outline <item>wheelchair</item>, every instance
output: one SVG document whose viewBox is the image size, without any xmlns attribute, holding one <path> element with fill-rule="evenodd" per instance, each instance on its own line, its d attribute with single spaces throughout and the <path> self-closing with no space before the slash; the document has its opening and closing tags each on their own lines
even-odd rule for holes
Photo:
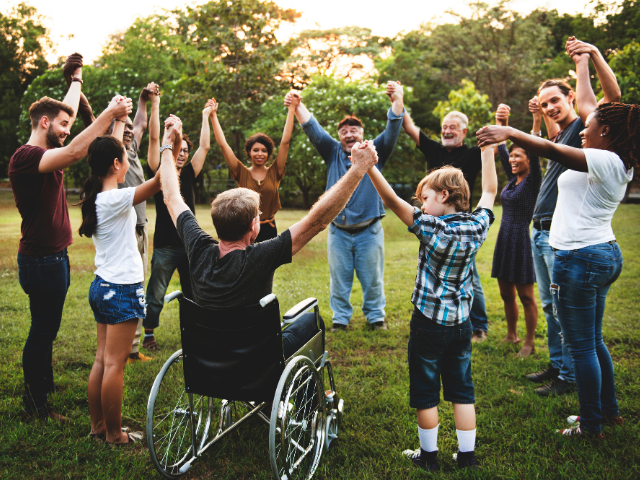
<svg viewBox="0 0 640 480">
<path fill-rule="evenodd" d="M 188 471 L 195 461 L 220 440 L 254 415 L 269 424 L 269 451 L 272 474 L 277 480 L 311 479 L 318 466 L 322 453 L 337 436 L 344 405 L 337 393 L 320 323 L 318 300 L 311 297 L 295 305 L 280 319 L 279 302 L 274 294 L 267 295 L 257 304 L 248 307 L 212 310 L 202 308 L 176 291 L 164 297 L 166 303 L 178 298 L 180 305 L 180 326 L 182 347 L 167 360 L 155 379 L 148 399 L 146 433 L 151 460 L 156 468 L 165 478 L 176 479 Z M 289 359 L 284 358 L 282 343 L 282 329 L 313 309 L 319 331 Z"/>
</svg>

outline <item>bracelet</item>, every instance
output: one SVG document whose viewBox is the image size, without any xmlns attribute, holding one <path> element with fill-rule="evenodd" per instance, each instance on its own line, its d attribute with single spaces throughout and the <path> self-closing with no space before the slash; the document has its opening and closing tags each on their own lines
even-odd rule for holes
<svg viewBox="0 0 640 480">
<path fill-rule="evenodd" d="M 161 146 L 159 150 L 161 155 L 166 149 L 173 151 L 172 148 L 172 144 L 165 144 Z"/>
<path fill-rule="evenodd" d="M 81 82 L 79 83 L 83 84 L 83 80 L 81 78 L 77 77 L 72 77 L 71 82 Z"/>
<path fill-rule="evenodd" d="M 122 119 L 117 118 L 113 120 L 123 123 L 127 124 L 126 123 L 126 120 L 122 120 Z"/>
<path fill-rule="evenodd" d="M 542 137 L 542 135 L 541 131 L 535 132 L 532 130 L 530 133 L 535 136 Z"/>
</svg>

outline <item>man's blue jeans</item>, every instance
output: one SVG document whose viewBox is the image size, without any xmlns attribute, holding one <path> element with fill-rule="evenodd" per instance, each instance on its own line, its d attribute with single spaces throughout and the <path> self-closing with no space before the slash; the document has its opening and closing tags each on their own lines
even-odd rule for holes
<svg viewBox="0 0 640 480">
<path fill-rule="evenodd" d="M 472 263 L 472 283 L 474 294 L 473 302 L 470 313 L 470 318 L 473 330 L 481 330 L 488 333 L 488 318 L 486 312 L 486 307 L 484 295 L 478 271 L 476 265 L 475 257 Z"/>
<path fill-rule="evenodd" d="M 282 330 L 282 337 L 283 351 L 285 359 L 289 359 L 293 355 L 309 341 L 318 331 L 318 325 L 314 312 L 307 312 L 294 322 Z M 323 332 L 325 331 L 324 323 L 322 317 L 320 317 L 320 327 Z"/>
<path fill-rule="evenodd" d="M 350 321 L 353 311 L 350 301 L 354 274 L 354 270 L 361 284 L 363 292 L 363 301 L 362 310 L 368 322 L 372 323 L 384 321 L 385 317 L 385 301 L 383 280 L 384 258 L 384 233 L 379 220 L 360 233 L 352 234 L 344 231 L 331 224 L 329 229 L 327 247 L 330 272 L 330 305 L 333 312 L 333 323 L 347 325 Z"/>
<path fill-rule="evenodd" d="M 43 418 L 47 416 L 47 394 L 55 389 L 52 365 L 52 345 L 60 327 L 63 309 L 70 282 L 70 266 L 66 248 L 62 251 L 54 254 L 39 256 L 33 256 L 18 254 L 17 259 L 19 270 L 19 282 L 24 291 L 29 297 L 31 320 L 31 325 L 28 337 L 23 350 L 23 366 L 25 390 L 23 398 L 25 410 L 28 414 L 36 414 Z"/>
<path fill-rule="evenodd" d="M 549 238 L 549 231 L 533 228 L 531 242 L 534 266 L 541 304 L 547 321 L 549 354 L 551 365 L 560 372 L 559 378 L 575 384 L 575 376 L 569 350 L 563 342 L 562 330 L 553 306 L 553 298 L 551 294 L 550 287 L 554 262 L 554 253 L 548 242 Z"/>
<path fill-rule="evenodd" d="M 169 247 L 154 248 L 151 265 L 151 272 L 146 294 L 147 313 L 142 325 L 146 329 L 156 329 L 159 325 L 159 317 L 164 305 L 164 297 L 173 274 L 177 268 L 180 278 L 181 290 L 186 298 L 193 298 L 191 284 L 191 279 L 188 260 L 184 247 L 171 246 Z"/>
<path fill-rule="evenodd" d="M 551 291 L 566 343 L 572 356 L 580 404 L 580 420 L 582 428 L 592 433 L 601 432 L 602 415 L 613 416 L 619 415 L 614 380 L 614 369 L 611 357 L 602 337 L 602 323 L 607 294 L 611 285 L 618 277 L 622 269 L 622 254 L 616 241 L 569 251 L 555 251 Z"/>
</svg>

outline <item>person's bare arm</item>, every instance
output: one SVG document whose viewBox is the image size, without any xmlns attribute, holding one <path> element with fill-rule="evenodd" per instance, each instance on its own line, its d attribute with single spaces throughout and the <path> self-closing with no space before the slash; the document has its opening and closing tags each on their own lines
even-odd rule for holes
<svg viewBox="0 0 640 480">
<path fill-rule="evenodd" d="M 149 94 L 149 98 L 151 105 L 149 121 L 149 142 L 147 160 L 148 165 L 152 172 L 156 172 L 160 165 L 160 121 L 159 114 L 160 96 L 158 90 L 156 94 Z"/>
<path fill-rule="evenodd" d="M 297 119 L 300 124 L 304 124 L 308 122 L 311 118 L 311 114 L 304 104 L 302 102 L 302 98 L 298 91 L 293 90 L 286 94 L 284 101 L 284 105 L 288 107 L 293 100 L 293 96 L 297 94 L 299 101 L 295 111 L 295 115 Z"/>
<path fill-rule="evenodd" d="M 621 92 L 615 74 L 604 58 L 598 48 L 593 45 L 575 39 L 575 37 L 570 37 L 566 45 L 567 53 L 571 56 L 583 54 L 587 53 L 593 63 L 604 94 L 603 98 L 600 102 L 605 103 L 620 102 L 621 98 Z"/>
<path fill-rule="evenodd" d="M 160 190 L 161 186 L 160 173 L 156 173 L 155 176 L 136 187 L 133 203 L 134 206 L 147 200 L 152 196 L 156 194 Z"/>
<path fill-rule="evenodd" d="M 62 102 L 63 103 L 69 106 L 73 109 L 74 113 L 73 117 L 70 120 L 70 125 L 72 125 L 76 118 L 78 114 L 78 109 L 80 100 L 81 92 L 81 87 L 82 85 L 80 81 L 72 81 L 70 85 L 66 95 Z M 71 77 L 82 80 L 82 67 L 77 67 Z"/>
<path fill-rule="evenodd" d="M 477 206 L 492 210 L 497 192 L 498 184 L 497 174 L 495 166 L 494 153 L 494 145 L 489 144 L 482 147 L 481 157 L 482 163 L 482 194 Z"/>
<path fill-rule="evenodd" d="M 577 54 L 572 57 L 575 62 L 577 79 L 576 84 L 576 101 L 579 115 L 583 122 L 586 122 L 587 117 L 597 108 L 597 99 L 590 82 L 589 61 L 589 54 Z"/>
<path fill-rule="evenodd" d="M 107 108 L 96 120 L 91 126 L 82 131 L 79 135 L 74 138 L 68 146 L 61 148 L 46 150 L 40 162 L 38 170 L 39 173 L 48 173 L 69 167 L 86 156 L 90 143 L 97 137 L 101 135 L 106 131 L 113 119 L 128 115 L 132 109 L 131 99 L 126 99 L 123 97 L 115 97 Z"/>
<path fill-rule="evenodd" d="M 330 190 L 323 194 L 310 211 L 308 215 L 289 229 L 292 237 L 292 256 L 299 251 L 316 235 L 326 228 L 331 221 L 342 211 L 364 175 L 377 163 L 377 154 L 372 142 L 365 142 L 361 144 L 356 143 L 353 147 L 351 156 L 352 166 L 347 172 Z"/>
<path fill-rule="evenodd" d="M 111 135 L 122 142 L 123 141 L 123 137 L 124 129 L 126 122 L 126 120 L 120 118 L 116 118 L 118 119 L 115 119 L 114 127 L 112 132 Z"/>
<path fill-rule="evenodd" d="M 294 124 L 295 111 L 302 98 L 297 93 L 292 96 L 292 101 L 288 107 L 288 111 L 282 138 L 275 162 L 278 169 L 278 174 L 280 177 L 284 176 L 286 163 L 290 146 Z"/>
<path fill-rule="evenodd" d="M 133 135 L 138 145 L 140 145 L 144 132 L 147 127 L 147 103 L 151 89 L 157 88 L 154 83 L 149 83 L 141 92 L 139 96 L 137 110 L 133 122 Z"/>
<path fill-rule="evenodd" d="M 478 145 L 482 147 L 504 141 L 508 139 L 512 141 L 529 153 L 555 161 L 570 169 L 587 173 L 588 169 L 585 155 L 582 149 L 554 143 L 536 136 L 530 135 L 510 127 L 488 126 L 490 127 L 484 127 L 477 132 Z"/>
<path fill-rule="evenodd" d="M 413 225 L 413 217 L 414 207 L 399 197 L 397 195 L 381 173 L 377 168 L 372 168 L 367 172 L 373 184 L 384 203 L 386 207 L 392 210 L 400 220 L 408 226 Z"/>
<path fill-rule="evenodd" d="M 414 123 L 408 112 L 406 112 L 403 118 L 403 122 L 402 126 L 404 130 L 414 142 L 418 147 L 420 144 L 420 130 Z"/>
<path fill-rule="evenodd" d="M 173 151 L 167 149 L 162 152 L 159 169 L 161 186 L 163 193 L 164 202 L 175 226 L 179 215 L 189 209 L 181 195 L 179 178 L 176 166 L 176 161 L 182 142 L 182 125 L 180 119 L 172 115 L 165 122 L 165 130 L 163 138 L 163 145 L 168 143 L 173 145 Z"/>
<path fill-rule="evenodd" d="M 404 91 L 402 86 L 399 81 L 389 81 L 387 84 L 387 93 L 392 103 L 391 111 L 396 115 L 401 115 L 404 109 Z"/>
<path fill-rule="evenodd" d="M 202 113 L 202 123 L 198 149 L 193 156 L 191 162 L 196 178 L 202 170 L 207 155 L 210 148 L 210 132 L 209 119 L 213 109 L 213 105 L 214 99 L 208 100 Z"/>
<path fill-rule="evenodd" d="M 224 158 L 231 171 L 236 171 L 239 161 L 231 148 L 228 144 L 217 116 L 217 110 L 219 105 L 214 99 L 212 107 L 211 119 L 215 138 L 222 152 Z"/>
</svg>

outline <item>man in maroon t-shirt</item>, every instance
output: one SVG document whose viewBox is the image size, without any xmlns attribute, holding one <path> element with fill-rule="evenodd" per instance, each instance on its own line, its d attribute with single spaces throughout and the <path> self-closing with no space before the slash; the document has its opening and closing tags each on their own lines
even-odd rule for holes
<svg viewBox="0 0 640 480">
<path fill-rule="evenodd" d="M 53 342 L 59 330 L 65 298 L 70 282 L 70 271 L 67 248 L 72 242 L 72 234 L 63 182 L 63 170 L 86 156 L 89 145 L 96 137 L 104 133 L 113 119 L 127 116 L 132 110 L 131 100 L 116 96 L 105 111 L 67 146 L 63 146 L 76 115 L 81 94 L 82 66 L 80 62 L 72 71 L 72 80 L 67 94 L 63 102 L 44 97 L 31 105 L 29 112 L 32 125 L 30 140 L 13 154 L 9 166 L 9 176 L 16 204 L 22 218 L 20 242 L 18 252 L 19 280 L 23 289 L 29 296 L 31 316 L 31 327 L 23 352 L 23 367 L 25 382 L 24 404 L 26 413 L 42 418 L 49 417 L 59 420 L 66 419 L 47 408 L 47 394 L 55 389 L 51 362 Z"/>
</svg>

